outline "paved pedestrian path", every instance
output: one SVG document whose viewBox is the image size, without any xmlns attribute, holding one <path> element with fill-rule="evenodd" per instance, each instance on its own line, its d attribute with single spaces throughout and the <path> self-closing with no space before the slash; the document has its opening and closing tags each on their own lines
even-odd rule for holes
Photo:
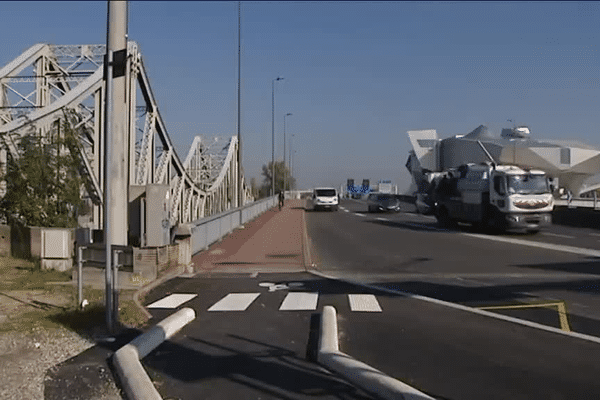
<svg viewBox="0 0 600 400">
<path fill-rule="evenodd" d="M 304 229 L 304 200 L 287 200 L 281 211 L 276 207 L 271 209 L 247 224 L 242 229 L 237 229 L 221 241 L 214 244 L 206 251 L 200 253 L 193 257 L 194 271 L 198 273 L 219 272 L 295 272 L 305 271 L 307 263 L 306 247 Z"/>
</svg>

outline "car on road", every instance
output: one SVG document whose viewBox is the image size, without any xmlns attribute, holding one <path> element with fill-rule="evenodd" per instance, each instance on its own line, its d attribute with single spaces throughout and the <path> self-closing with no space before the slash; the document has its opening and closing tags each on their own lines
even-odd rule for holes
<svg viewBox="0 0 600 400">
<path fill-rule="evenodd" d="M 313 210 L 318 211 L 316 210 L 326 209 L 334 211 L 338 211 L 339 201 L 339 197 L 336 189 L 329 187 L 324 187 L 320 188 L 315 188 L 311 199 L 312 205 Z"/>
<path fill-rule="evenodd" d="M 400 211 L 400 201 L 398 197 L 392 194 L 384 193 L 371 193 L 367 198 L 367 204 L 368 212 L 396 212 Z"/>
</svg>

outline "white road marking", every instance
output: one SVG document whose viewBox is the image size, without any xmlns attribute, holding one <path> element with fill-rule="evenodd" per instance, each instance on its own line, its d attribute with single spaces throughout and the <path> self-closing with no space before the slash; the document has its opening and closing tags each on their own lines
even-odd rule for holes
<svg viewBox="0 0 600 400">
<path fill-rule="evenodd" d="M 363 217 L 367 216 L 365 215 L 360 213 L 356 213 L 355 215 Z"/>
<path fill-rule="evenodd" d="M 600 250 L 581 248 L 570 246 L 546 243 L 517 239 L 479 234 L 467 233 L 461 233 L 462 235 L 496 241 L 528 246 L 541 248 L 545 249 L 565 252 L 589 256 L 596 257 L 600 257 Z"/>
<path fill-rule="evenodd" d="M 375 296 L 371 294 L 349 294 L 348 297 L 351 311 L 366 312 L 383 312 Z"/>
<path fill-rule="evenodd" d="M 247 309 L 250 305 L 261 293 L 230 293 L 222 299 L 209 308 L 208 311 L 243 311 Z"/>
<path fill-rule="evenodd" d="M 556 234 L 548 232 L 541 232 L 542 235 L 557 237 L 572 239 L 576 238 L 575 237 L 575 236 L 568 235 Z"/>
<path fill-rule="evenodd" d="M 349 210 L 347 209 L 342 210 L 345 212 L 349 212 Z"/>
<path fill-rule="evenodd" d="M 436 227 L 433 227 L 419 224 L 411 223 L 403 223 L 406 225 L 412 226 L 425 229 L 440 231 L 442 231 L 443 230 Z"/>
<path fill-rule="evenodd" d="M 378 219 L 376 220 L 385 221 L 390 221 L 386 218 L 379 217 L 375 219 Z"/>
<path fill-rule="evenodd" d="M 590 236 L 600 236 L 600 234 L 596 233 L 589 233 Z"/>
<path fill-rule="evenodd" d="M 188 301 L 197 296 L 197 294 L 172 294 L 147 306 L 147 308 L 176 308 L 180 305 Z"/>
<path fill-rule="evenodd" d="M 318 293 L 296 292 L 291 292 L 286 296 L 279 309 L 280 310 L 315 310 L 317 306 L 318 298 Z"/>
<path fill-rule="evenodd" d="M 398 290 L 390 289 L 360 282 L 337 276 L 323 273 L 312 270 L 307 271 L 314 275 L 352 284 L 373 290 L 377 290 L 389 293 L 403 295 L 412 298 L 443 306 L 485 316 L 518 324 L 566 336 L 573 337 L 600 344 L 600 337 L 593 336 L 576 332 L 567 332 L 561 329 L 513 317 L 506 316 L 502 314 L 495 313 L 459 304 L 424 296 Z"/>
</svg>

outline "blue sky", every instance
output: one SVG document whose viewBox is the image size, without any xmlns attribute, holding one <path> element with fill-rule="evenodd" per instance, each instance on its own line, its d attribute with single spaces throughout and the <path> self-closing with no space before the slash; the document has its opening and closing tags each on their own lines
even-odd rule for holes
<svg viewBox="0 0 600 400">
<path fill-rule="evenodd" d="M 466 133 L 485 123 L 494 133 L 512 125 L 507 119 L 530 126 L 533 139 L 576 139 L 600 148 L 600 62 L 598 51 L 600 28 L 600 2 L 461 2 L 242 2 L 242 125 L 245 177 L 261 180 L 261 166 L 271 160 L 271 82 L 280 75 L 286 79 L 276 83 L 276 158 L 283 158 L 283 120 L 286 113 L 287 150 L 293 133 L 294 171 L 300 188 L 342 184 L 348 179 L 391 179 L 402 190 L 408 188 L 410 177 L 404 166 L 410 148 L 405 131 L 419 129 L 436 129 L 441 138 Z M 237 134 L 237 2 L 191 2 L 132 1 L 129 10 L 129 39 L 139 43 L 162 116 L 182 160 L 195 135 L 230 136 Z M 106 2 L 5 2 L 0 2 L 0 31 L 0 67 L 6 64 L 35 43 L 70 44 L 106 43 Z"/>
</svg>

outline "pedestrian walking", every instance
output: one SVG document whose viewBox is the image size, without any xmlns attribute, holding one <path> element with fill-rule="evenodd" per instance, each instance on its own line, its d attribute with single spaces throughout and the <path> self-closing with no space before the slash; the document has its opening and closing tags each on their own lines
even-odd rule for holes
<svg viewBox="0 0 600 400">
<path fill-rule="evenodd" d="M 279 197 L 279 211 L 284 205 L 284 195 L 283 191 L 280 191 L 279 194 L 278 199 Z"/>
</svg>

